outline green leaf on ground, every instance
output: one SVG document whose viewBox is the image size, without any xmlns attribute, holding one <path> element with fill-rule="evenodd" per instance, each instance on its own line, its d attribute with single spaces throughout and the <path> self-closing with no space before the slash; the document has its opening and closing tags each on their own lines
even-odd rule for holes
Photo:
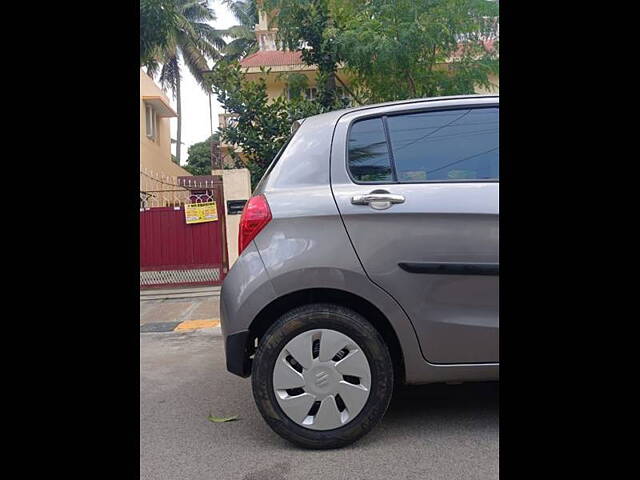
<svg viewBox="0 0 640 480">
<path fill-rule="evenodd" d="M 215 417 L 209 414 L 208 419 L 208 420 L 215 423 L 220 423 L 234 421 L 238 419 L 238 416 L 236 415 L 228 417 Z"/>
</svg>

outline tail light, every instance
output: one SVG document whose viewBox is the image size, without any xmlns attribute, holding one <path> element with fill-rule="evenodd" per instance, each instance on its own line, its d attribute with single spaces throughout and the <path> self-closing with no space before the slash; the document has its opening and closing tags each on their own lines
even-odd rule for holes
<svg viewBox="0 0 640 480">
<path fill-rule="evenodd" d="M 238 254 L 240 255 L 246 247 L 269 222 L 272 218 L 271 212 L 267 201 L 264 195 L 258 195 L 249 199 L 242 212 L 240 220 L 238 243 Z"/>
</svg>

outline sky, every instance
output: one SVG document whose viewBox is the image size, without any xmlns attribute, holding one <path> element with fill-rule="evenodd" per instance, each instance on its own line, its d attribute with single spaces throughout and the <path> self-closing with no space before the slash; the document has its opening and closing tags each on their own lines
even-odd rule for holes
<svg viewBox="0 0 640 480">
<path fill-rule="evenodd" d="M 188 146 L 208 139 L 211 129 L 209 103 L 208 97 L 194 79 L 187 68 L 182 65 L 181 95 L 182 99 L 182 134 L 181 165 L 186 164 Z M 210 0 L 209 4 L 216 14 L 217 20 L 211 23 L 215 29 L 225 29 L 238 23 L 228 7 L 219 0 Z M 218 114 L 224 112 L 214 95 L 212 95 L 213 125 L 213 130 L 217 130 Z M 177 118 L 172 118 L 170 122 L 171 138 L 175 139 L 177 131 Z M 166 93 L 174 109 L 176 105 L 175 99 L 170 91 Z M 172 143 L 172 153 L 175 154 L 176 145 Z"/>
</svg>

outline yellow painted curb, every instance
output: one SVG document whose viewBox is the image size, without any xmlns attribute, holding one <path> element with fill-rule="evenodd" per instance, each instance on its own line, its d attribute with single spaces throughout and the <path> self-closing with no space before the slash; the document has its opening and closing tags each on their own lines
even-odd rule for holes
<svg viewBox="0 0 640 480">
<path fill-rule="evenodd" d="M 217 319 L 205 319 L 201 320 L 194 320 L 184 321 L 175 327 L 174 331 L 194 330 L 204 328 L 209 328 L 216 327 L 220 325 L 220 321 Z"/>
</svg>

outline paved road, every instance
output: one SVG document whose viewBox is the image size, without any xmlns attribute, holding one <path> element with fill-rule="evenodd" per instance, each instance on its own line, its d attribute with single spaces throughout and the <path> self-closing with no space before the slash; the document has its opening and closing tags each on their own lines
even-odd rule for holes
<svg viewBox="0 0 640 480">
<path fill-rule="evenodd" d="M 211 295 L 192 297 L 164 298 L 154 298 L 148 299 L 148 294 L 140 297 L 140 332 L 170 332 L 174 330 L 211 327 L 219 324 L 219 295 Z"/>
<path fill-rule="evenodd" d="M 192 298 L 182 298 L 158 300 L 140 300 L 140 326 L 152 323 L 177 322 L 204 319 L 219 318 L 219 296 L 212 296 Z"/>
<path fill-rule="evenodd" d="M 496 383 L 452 385 L 436 385 L 406 388 L 395 396 L 387 413 L 380 425 L 357 443 L 341 450 L 325 451 L 306 451 L 291 445 L 272 432 L 263 421 L 253 402 L 249 379 L 242 379 L 225 372 L 222 339 L 217 328 L 184 333 L 144 333 L 140 335 L 141 372 L 140 438 L 141 444 L 140 479 L 202 480 L 233 479 L 244 480 L 421 479 L 437 480 L 498 479 L 498 387 Z M 239 421 L 215 424 L 206 419 L 209 413 L 218 416 L 239 415 Z"/>
</svg>

